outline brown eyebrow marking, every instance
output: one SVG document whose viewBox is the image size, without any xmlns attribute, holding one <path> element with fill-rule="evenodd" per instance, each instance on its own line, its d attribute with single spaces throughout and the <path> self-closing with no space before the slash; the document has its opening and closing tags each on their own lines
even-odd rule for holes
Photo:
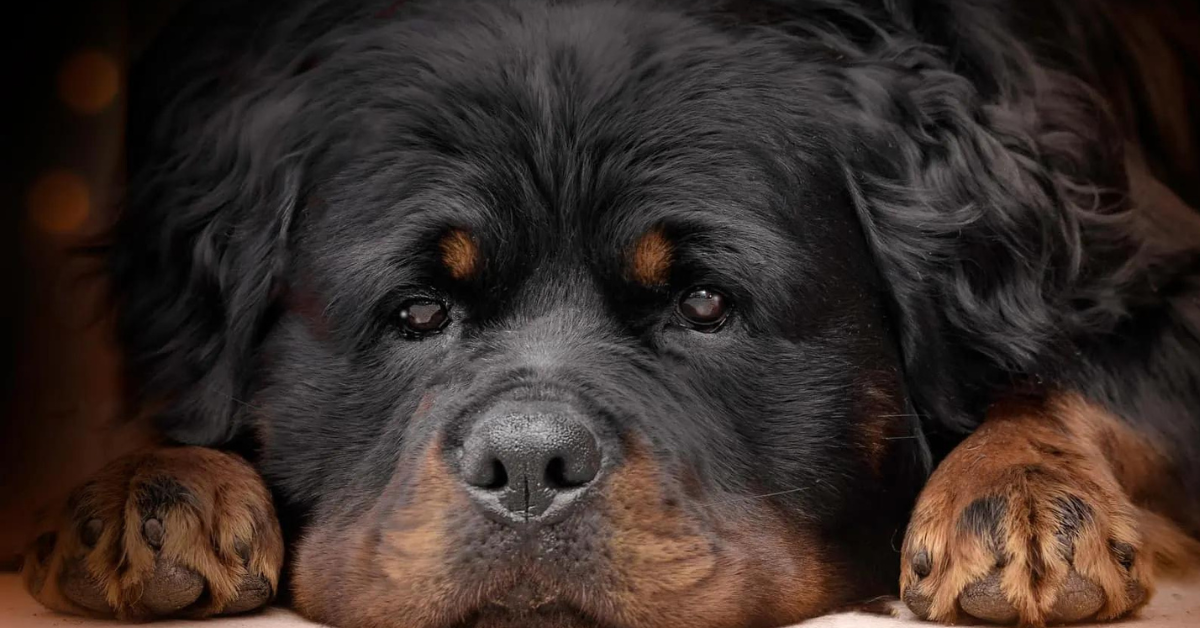
<svg viewBox="0 0 1200 628">
<path fill-rule="evenodd" d="M 479 268 L 480 262 L 480 252 L 477 243 L 467 232 L 461 229 L 452 229 L 440 241 L 440 248 L 443 263 L 454 279 L 459 280 L 467 279 L 475 275 Z"/>
<path fill-rule="evenodd" d="M 674 257 L 672 244 L 661 228 L 655 227 L 643 234 L 634 245 L 630 253 L 629 266 L 629 275 L 632 280 L 646 286 L 661 286 L 667 283 Z"/>
</svg>

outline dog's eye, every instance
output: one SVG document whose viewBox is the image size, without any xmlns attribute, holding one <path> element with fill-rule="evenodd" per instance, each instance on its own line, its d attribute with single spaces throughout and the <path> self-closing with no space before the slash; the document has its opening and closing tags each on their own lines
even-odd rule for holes
<svg viewBox="0 0 1200 628">
<path fill-rule="evenodd" d="M 728 317 L 729 311 L 729 300 L 720 292 L 707 288 L 696 288 L 685 294 L 678 303 L 677 310 L 680 317 L 686 325 L 698 331 L 713 332 L 718 330 Z"/>
<path fill-rule="evenodd" d="M 442 330 L 449 321 L 449 314 L 447 306 L 442 302 L 431 299 L 415 299 L 404 303 L 398 314 L 399 322 L 405 332 L 413 336 L 422 336 L 436 333 Z"/>
</svg>

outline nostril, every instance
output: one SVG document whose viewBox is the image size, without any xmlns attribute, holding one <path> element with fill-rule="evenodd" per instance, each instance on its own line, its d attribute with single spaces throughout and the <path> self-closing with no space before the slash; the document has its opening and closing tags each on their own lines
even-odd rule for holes
<svg viewBox="0 0 1200 628">
<path fill-rule="evenodd" d="M 488 451 L 477 448 L 464 449 L 459 462 L 461 477 L 472 487 L 489 491 L 496 491 L 506 488 L 510 481 L 509 470 L 502 459 L 493 455 Z"/>
<path fill-rule="evenodd" d="M 585 486 L 594 480 L 598 472 L 599 463 L 598 456 L 594 454 L 571 459 L 561 456 L 554 457 L 547 464 L 544 479 L 548 487 L 558 490 L 570 489 Z"/>
<path fill-rule="evenodd" d="M 546 468 L 545 480 L 548 487 L 555 489 L 563 489 L 572 488 L 577 485 L 570 481 L 567 477 L 566 461 L 561 457 L 556 457 L 550 460 Z"/>
<path fill-rule="evenodd" d="M 490 480 L 480 487 L 489 490 L 497 490 L 505 488 L 508 484 L 509 480 L 507 470 L 503 462 L 498 459 L 493 459 L 491 466 Z"/>
</svg>

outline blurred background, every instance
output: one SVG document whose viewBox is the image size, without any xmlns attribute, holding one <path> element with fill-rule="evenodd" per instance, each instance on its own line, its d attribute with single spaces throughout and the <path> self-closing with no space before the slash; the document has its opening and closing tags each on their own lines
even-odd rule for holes
<svg viewBox="0 0 1200 628">
<path fill-rule="evenodd" d="M 5 301 L 0 310 L 0 359 L 4 359 L 0 423 L 0 569 L 16 567 L 20 547 L 39 532 L 36 522 L 70 488 L 110 458 L 149 443 L 150 436 L 141 423 L 122 414 L 118 357 L 112 344 L 103 283 L 94 275 L 96 264 L 73 249 L 100 236 L 114 214 L 123 184 L 123 133 L 127 68 L 179 4 L 178 0 L 90 1 L 22 3 L 6 32 L 4 100 L 9 102 L 0 149 L 5 152 L 0 177 L 0 275 Z"/>
</svg>

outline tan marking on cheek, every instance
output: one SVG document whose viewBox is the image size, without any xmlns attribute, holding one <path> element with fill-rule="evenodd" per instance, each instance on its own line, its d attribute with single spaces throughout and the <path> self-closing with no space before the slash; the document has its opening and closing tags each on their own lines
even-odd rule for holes
<svg viewBox="0 0 1200 628">
<path fill-rule="evenodd" d="M 398 508 L 388 522 L 388 529 L 383 535 L 385 550 L 380 558 L 380 563 L 384 571 L 397 582 L 423 583 L 439 579 L 445 568 L 445 561 L 450 552 L 451 513 L 461 511 L 470 507 L 461 491 L 457 489 L 453 474 L 442 459 L 440 446 L 432 446 L 426 456 L 420 478 L 418 491 L 405 506 Z"/>
<path fill-rule="evenodd" d="M 621 471 L 614 476 L 609 488 L 612 521 L 614 529 L 610 545 L 615 560 L 631 579 L 645 580 L 638 588 L 648 587 L 663 593 L 689 589 L 711 574 L 716 567 L 716 558 L 709 541 L 690 529 L 677 507 L 669 506 L 664 498 L 653 466 L 639 454 L 635 454 Z M 664 565 L 671 565 L 662 573 L 654 573 Z"/>
<path fill-rule="evenodd" d="M 758 596 L 751 607 L 758 620 L 754 625 L 791 625 L 827 612 L 848 602 L 845 597 L 852 589 L 840 581 L 825 549 L 826 545 L 813 530 L 781 513 L 764 500 L 744 516 L 737 510 L 723 516 L 738 528 L 726 538 L 734 538 L 745 557 L 737 568 L 747 573 L 751 583 L 749 590 L 757 592 Z"/>
<path fill-rule="evenodd" d="M 608 542 L 611 568 L 620 584 L 612 590 L 614 606 L 619 609 L 622 623 L 651 627 L 686 625 L 696 627 L 733 625 L 742 610 L 740 599 L 742 584 L 736 574 L 722 565 L 712 544 L 682 512 L 665 498 L 657 468 L 648 455 L 633 447 L 620 470 L 611 478 L 604 506 L 611 526 L 611 536 Z"/>
<path fill-rule="evenodd" d="M 645 286 L 658 286 L 665 285 L 668 281 L 672 264 L 674 260 L 673 245 L 660 228 L 654 228 L 644 234 L 635 244 L 630 252 L 629 267 L 629 275 L 632 280 Z"/>
<path fill-rule="evenodd" d="M 455 229 L 444 235 L 439 245 L 443 263 L 453 278 L 457 280 L 464 280 L 475 276 L 479 269 L 481 261 L 479 248 L 476 242 L 465 230 Z"/>
<path fill-rule="evenodd" d="M 453 551 L 453 514 L 469 508 L 465 495 L 457 488 L 453 475 L 442 459 L 441 448 L 434 444 L 423 456 L 415 481 L 416 492 L 398 505 L 389 488 L 372 509 L 348 526 L 329 525 L 310 531 L 298 546 L 293 588 L 296 608 L 304 615 L 322 622 L 343 625 L 398 625 L 413 626 L 450 624 L 460 620 L 461 609 L 451 601 L 457 586 L 453 581 L 445 558 Z"/>
<path fill-rule="evenodd" d="M 785 625 L 819 614 L 839 601 L 832 598 L 826 561 L 814 536 L 802 531 L 776 512 L 766 501 L 739 501 L 710 507 L 703 526 L 674 499 L 668 498 L 659 470 L 650 455 L 639 447 L 632 447 L 624 465 L 611 478 L 603 505 L 612 529 L 608 547 L 617 584 L 613 591 L 614 601 L 621 612 L 618 623 L 658 628 L 686 625 L 695 628 L 741 625 Z"/>
</svg>

